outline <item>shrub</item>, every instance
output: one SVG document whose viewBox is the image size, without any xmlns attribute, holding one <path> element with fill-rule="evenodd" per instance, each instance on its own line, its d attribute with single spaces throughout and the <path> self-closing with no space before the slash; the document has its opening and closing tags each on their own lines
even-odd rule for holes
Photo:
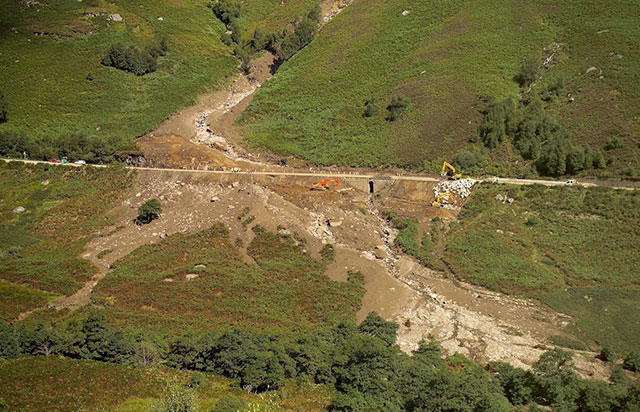
<svg viewBox="0 0 640 412">
<path fill-rule="evenodd" d="M 138 215 L 136 219 L 136 224 L 145 224 L 149 223 L 160 216 L 162 209 L 160 202 L 156 199 L 151 199 L 142 204 L 138 209 Z"/>
<path fill-rule="evenodd" d="M 636 352 L 631 352 L 624 358 L 623 367 L 623 368 L 631 371 L 634 372 L 640 371 L 640 354 Z"/>
<path fill-rule="evenodd" d="M 612 150 L 616 149 L 621 148 L 624 146 L 624 139 L 620 137 L 616 137 L 616 138 L 611 139 L 607 142 L 605 146 L 605 150 Z"/>
<path fill-rule="evenodd" d="M 281 60 L 285 61 L 291 58 L 295 53 L 303 48 L 313 40 L 316 34 L 317 28 L 317 22 L 306 16 L 297 26 L 293 33 L 288 36 L 282 41 L 278 55 Z"/>
<path fill-rule="evenodd" d="M 228 28 L 231 32 L 231 38 L 234 42 L 238 44 L 241 43 L 242 35 L 243 31 L 244 31 L 238 20 L 233 19 L 228 26 Z"/>
<path fill-rule="evenodd" d="M 367 118 L 372 117 L 379 111 L 379 106 L 378 106 L 373 98 L 371 98 L 365 102 L 365 111 L 364 109 L 363 117 Z"/>
<path fill-rule="evenodd" d="M 398 118 L 408 110 L 410 104 L 409 100 L 401 96 L 394 96 L 392 99 L 390 104 L 386 108 L 388 112 L 386 119 L 388 121 L 394 121 Z"/>
<path fill-rule="evenodd" d="M 487 162 L 487 157 L 484 150 L 480 146 L 474 145 L 466 148 L 458 152 L 454 157 L 453 162 L 456 167 L 460 169 L 471 169 L 482 166 Z"/>
<path fill-rule="evenodd" d="M 8 104 L 4 95 L 1 90 L 0 92 L 0 123 L 3 123 L 7 121 L 8 108 Z"/>
<path fill-rule="evenodd" d="M 193 389 L 197 388 L 201 386 L 205 383 L 205 377 L 203 373 L 199 372 L 194 372 L 196 373 L 193 373 L 187 385 L 188 387 Z"/>
<path fill-rule="evenodd" d="M 603 346 L 601 350 L 599 355 L 600 359 L 606 362 L 612 362 L 616 360 L 617 356 L 613 349 L 607 346 Z"/>
<path fill-rule="evenodd" d="M 335 256 L 335 250 L 332 244 L 327 244 L 321 249 L 320 254 L 323 260 L 330 261 L 330 262 L 334 260 Z"/>
<path fill-rule="evenodd" d="M 230 34 L 226 32 L 222 34 L 220 38 L 223 44 L 229 46 L 233 44 L 233 40 Z"/>
<path fill-rule="evenodd" d="M 244 410 L 247 406 L 244 400 L 237 398 L 229 396 L 225 396 L 218 400 L 218 401 L 213 408 L 211 412 L 235 412 L 239 411 Z"/>
<path fill-rule="evenodd" d="M 240 3 L 236 0 L 219 0 L 213 7 L 213 11 L 214 15 L 224 23 L 228 24 L 240 16 Z"/>
<path fill-rule="evenodd" d="M 533 57 L 526 60 L 521 66 L 519 73 L 515 77 L 515 79 L 522 88 L 526 88 L 536 81 L 539 74 L 540 67 L 538 58 Z"/>
<path fill-rule="evenodd" d="M 195 392 L 191 389 L 186 388 L 172 381 L 166 388 L 162 398 L 155 403 L 152 408 L 152 412 L 194 412 L 198 411 L 196 404 L 196 397 Z"/>
<path fill-rule="evenodd" d="M 101 64 L 119 69 L 125 71 L 133 73 L 138 76 L 156 71 L 157 67 L 157 58 L 158 54 L 154 57 L 151 52 L 156 52 L 156 48 L 151 50 L 148 48 L 143 51 L 132 45 L 126 47 L 121 42 L 111 46 L 109 51 L 102 61 Z"/>
<path fill-rule="evenodd" d="M 492 149 L 496 147 L 504 141 L 506 130 L 506 125 L 508 117 L 513 109 L 513 104 L 510 99 L 506 99 L 502 102 L 498 103 L 491 103 L 487 108 L 484 114 L 483 120 L 478 130 L 481 140 L 487 148 Z"/>
</svg>

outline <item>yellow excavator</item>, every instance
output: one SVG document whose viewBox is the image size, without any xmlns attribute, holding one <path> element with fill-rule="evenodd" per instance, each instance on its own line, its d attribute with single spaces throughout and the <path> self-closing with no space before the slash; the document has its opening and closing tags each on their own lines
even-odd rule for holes
<svg viewBox="0 0 640 412">
<path fill-rule="evenodd" d="M 446 161 L 444 161 L 442 167 L 441 172 L 441 176 L 443 177 L 447 176 L 451 180 L 457 180 L 461 178 L 462 178 L 462 173 L 456 173 L 456 171 L 455 167 Z"/>
<path fill-rule="evenodd" d="M 448 201 L 451 201 L 453 196 L 452 192 L 448 191 L 450 192 L 446 192 L 439 195 L 436 199 L 431 205 L 434 207 L 440 207 L 442 204 L 442 200 L 446 197 Z"/>
</svg>

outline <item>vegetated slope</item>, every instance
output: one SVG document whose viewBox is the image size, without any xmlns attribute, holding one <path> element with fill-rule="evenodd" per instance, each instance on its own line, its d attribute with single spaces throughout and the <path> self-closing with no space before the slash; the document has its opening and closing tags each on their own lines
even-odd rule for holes
<svg viewBox="0 0 640 412">
<path fill-rule="evenodd" d="M 611 139 L 621 138 L 620 147 L 611 147 L 608 156 L 616 173 L 630 168 L 629 173 L 637 173 L 640 154 L 638 135 L 640 127 L 633 113 L 640 103 L 637 78 L 640 65 L 632 49 L 640 40 L 635 21 L 639 8 L 636 3 L 598 1 L 587 4 L 577 1 L 528 2 L 454 1 L 424 2 L 372 0 L 354 3 L 327 25 L 314 42 L 281 67 L 277 75 L 263 86 L 241 119 L 249 144 L 265 147 L 281 155 L 296 155 L 319 164 L 422 166 L 431 171 L 445 158 L 451 159 L 471 143 L 467 141 L 475 135 L 488 101 L 510 97 L 517 101 L 520 90 L 515 78 L 524 62 L 533 58 L 538 69 L 555 49 L 549 68 L 529 92 L 535 94 L 564 78 L 560 97 L 546 109 L 569 134 L 573 143 L 602 150 Z M 481 156 L 498 163 L 522 159 L 507 144 Z M 385 120 L 389 113 L 386 109 L 395 95 L 409 100 L 409 108 L 394 121 Z M 367 101 L 372 107 L 364 112 Z M 598 69 L 586 72 L 592 65 Z M 568 92 L 574 100 L 569 102 Z"/>
<path fill-rule="evenodd" d="M 550 304 L 554 309 L 574 315 L 582 329 L 601 344 L 606 343 L 623 350 L 632 350 L 640 345 L 639 323 L 640 293 L 638 278 L 640 267 L 638 260 L 637 239 L 640 234 L 640 194 L 636 191 L 596 188 L 488 185 L 484 183 L 467 202 L 459 216 L 459 224 L 448 231 L 443 259 L 455 274 L 473 283 L 504 292 L 534 296 Z M 504 203 L 495 197 L 507 195 L 515 200 L 512 204 Z"/>
<path fill-rule="evenodd" d="M 23 135 L 37 142 L 33 151 L 46 152 L 41 146 L 46 139 L 52 157 L 71 135 L 83 134 L 105 151 L 133 147 L 133 139 L 152 129 L 170 114 L 193 101 L 197 94 L 235 71 L 238 63 L 231 50 L 221 42 L 220 36 L 226 29 L 207 6 L 207 1 L 186 0 L 175 2 L 116 1 L 92 0 L 81 2 L 74 0 L 32 2 L 3 0 L 0 4 L 0 35 L 3 40 L 0 46 L 0 88 L 8 103 L 8 121 L 0 125 L 0 133 Z M 102 65 L 101 62 L 113 44 L 133 45 L 142 50 L 149 46 L 158 46 L 165 38 L 168 49 L 166 55 L 157 58 L 157 71 L 142 76 Z M 279 1 L 265 0 L 245 1 L 242 8 L 252 12 L 241 20 L 247 25 L 261 24 L 273 30 L 285 26 L 299 15 L 301 9 L 315 2 L 299 0 L 281 5 Z M 108 15 L 119 14 L 124 21 L 113 21 Z"/>
<path fill-rule="evenodd" d="M 259 227 L 254 228 L 255 237 L 248 247 L 248 252 L 258 265 L 244 263 L 240 252 L 230 243 L 227 227 L 215 226 L 204 231 L 191 235 L 174 235 L 156 245 L 143 246 L 114 264 L 114 269 L 95 289 L 93 300 L 106 306 L 107 317 L 112 323 L 124 326 L 143 327 L 163 336 L 175 336 L 183 334 L 186 328 L 197 331 L 207 328 L 226 329 L 234 327 L 283 334 L 308 331 L 342 321 L 354 320 L 364 292 L 361 275 L 354 274 L 348 283 L 332 281 L 324 273 L 329 260 L 314 258 L 290 236 L 281 236 L 270 233 Z"/>
<path fill-rule="evenodd" d="M 135 365 L 123 365 L 87 360 L 77 360 L 55 356 L 45 357 L 25 357 L 4 362 L 0 366 L 0 397 L 11 410 L 31 411 L 106 410 L 131 411 L 149 411 L 157 400 L 163 398 L 169 385 L 183 393 L 189 391 L 188 384 L 194 387 L 198 407 L 208 411 L 222 398 L 236 398 L 246 404 L 267 405 L 269 401 L 255 394 L 249 394 L 234 386 L 231 380 L 216 376 L 155 366 Z M 297 410 L 293 407 L 303 405 L 310 411 L 325 410 L 317 405 L 326 406 L 331 398 L 321 386 L 289 382 L 282 390 L 281 406 L 288 406 L 287 410 Z"/>
<path fill-rule="evenodd" d="M 27 309 L 38 306 L 55 294 L 72 294 L 97 270 L 90 263 L 80 257 L 84 246 L 92 234 L 110 222 L 105 214 L 120 198 L 128 187 L 133 172 L 118 168 L 99 169 L 91 168 L 73 168 L 38 165 L 7 164 L 1 163 L 0 168 L 0 279 L 13 283 L 0 283 L 3 292 L 0 296 L 1 319 L 9 321 Z"/>
</svg>

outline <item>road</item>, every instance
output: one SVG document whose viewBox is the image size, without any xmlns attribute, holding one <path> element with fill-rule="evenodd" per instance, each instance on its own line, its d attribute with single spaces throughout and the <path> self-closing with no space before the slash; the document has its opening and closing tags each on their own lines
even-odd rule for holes
<svg viewBox="0 0 640 412">
<path fill-rule="evenodd" d="M 439 182 L 443 178 L 425 175 L 387 175 L 379 173 L 373 174 L 350 173 L 325 171 L 312 172 L 278 171 L 241 171 L 235 172 L 228 170 L 179 169 L 169 168 L 156 168 L 146 167 L 124 166 L 128 169 L 146 171 L 213 174 L 226 175 L 234 174 L 276 176 L 285 176 L 314 177 L 320 179 L 326 178 L 327 176 L 345 178 L 350 178 L 374 180 L 386 180 L 432 182 Z M 479 182 L 510 184 L 519 185 L 531 185 L 538 184 L 548 186 L 563 186 L 567 184 L 566 181 L 535 179 L 502 178 L 498 177 L 481 178 L 469 177 Z M 65 167 L 93 167 L 104 168 L 109 166 L 103 165 L 95 165 L 91 164 L 83 165 L 78 165 L 71 163 L 52 163 L 47 161 L 43 161 L 19 159 L 10 159 L 4 158 L 3 161 L 7 163 L 12 162 L 21 162 L 27 164 L 44 164 Z M 637 188 L 633 187 L 617 186 L 609 184 L 590 183 L 582 182 L 579 184 L 585 187 L 605 186 L 617 189 L 636 190 Z"/>
</svg>

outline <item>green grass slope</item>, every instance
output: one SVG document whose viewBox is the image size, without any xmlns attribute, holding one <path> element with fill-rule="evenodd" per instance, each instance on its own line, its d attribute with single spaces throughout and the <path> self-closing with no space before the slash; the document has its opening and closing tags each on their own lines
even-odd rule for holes
<svg viewBox="0 0 640 412">
<path fill-rule="evenodd" d="M 442 259 L 455 274 L 473 283 L 503 292 L 536 297 L 549 304 L 555 309 L 575 316 L 581 329 L 601 343 L 607 343 L 622 350 L 632 350 L 640 345 L 640 288 L 640 263 L 638 259 L 637 240 L 640 235 L 640 192 L 597 188 L 487 185 L 483 184 L 467 202 L 459 216 L 459 223 L 447 231 L 446 246 Z M 511 204 L 494 199 L 499 194 L 504 195 L 506 190 L 515 201 Z"/>
<path fill-rule="evenodd" d="M 255 238 L 248 247 L 248 252 L 258 265 L 243 263 L 242 254 L 229 242 L 227 229 L 222 225 L 189 236 L 176 234 L 158 244 L 141 247 L 113 265 L 115 269 L 95 288 L 93 300 L 105 305 L 106 315 L 110 322 L 123 327 L 143 328 L 165 337 L 181 336 L 187 328 L 192 330 L 241 328 L 279 334 L 306 332 L 341 321 L 354 320 L 364 291 L 362 280 L 356 277 L 348 282 L 332 281 L 324 274 L 328 261 L 313 258 L 290 237 L 281 237 L 257 228 Z M 187 279 L 190 274 L 197 277 Z"/>
<path fill-rule="evenodd" d="M 132 147 L 134 138 L 152 129 L 171 113 L 194 101 L 198 93 L 213 85 L 219 85 L 222 79 L 235 71 L 238 63 L 230 48 L 222 44 L 220 36 L 226 28 L 213 14 L 206 1 L 184 0 L 166 2 L 89 0 L 82 2 L 74 0 L 42 1 L 28 7 L 25 2 L 2 0 L 0 4 L 0 88 L 9 103 L 8 123 L 0 124 L 0 132 L 17 132 L 39 140 L 83 133 L 95 139 L 104 139 L 116 148 Z M 169 49 L 167 55 L 158 59 L 158 71 L 141 77 L 99 64 L 113 43 L 136 44 L 140 48 L 158 43 L 162 38 L 167 38 Z M 272 30 L 286 25 L 315 2 L 304 0 L 289 2 L 283 5 L 274 0 L 252 0 L 244 2 L 242 24 L 248 28 L 259 25 Z M 125 21 L 119 22 L 109 20 L 107 15 L 119 13 Z"/>
<path fill-rule="evenodd" d="M 95 267 L 80 257 L 84 246 L 90 236 L 109 222 L 106 212 L 115 205 L 130 185 L 132 172 L 117 168 L 98 169 L 92 168 L 75 168 L 40 165 L 7 164 L 3 162 L 0 166 L 0 280 L 0 290 L 0 317 L 6 321 L 13 319 L 17 314 L 45 303 L 52 294 L 72 294 L 95 272 Z M 13 213 L 19 207 L 25 208 L 22 213 Z"/>
<path fill-rule="evenodd" d="M 155 366 L 131 365 L 121 365 L 88 360 L 76 360 L 55 356 L 45 357 L 25 357 L 0 362 L 0 396 L 11 411 L 37 412 L 44 411 L 94 411 L 149 412 L 157 400 L 163 397 L 168 384 L 178 385 L 185 388 L 194 373 Z M 201 383 L 195 391 L 196 404 L 202 411 L 210 411 L 222 397 L 240 399 L 256 408 L 268 408 L 270 396 L 251 394 L 242 390 L 231 380 L 208 374 L 201 374 Z M 282 410 L 295 411 L 301 406 L 306 411 L 324 411 L 330 401 L 332 392 L 326 387 L 302 382 L 290 381 L 279 391 L 277 404 Z"/>
<path fill-rule="evenodd" d="M 640 6 L 632 2 L 541 1 L 526 2 L 511 0 L 502 2 L 449 0 L 433 2 L 371 0 L 353 3 L 323 29 L 315 41 L 281 67 L 277 75 L 264 85 L 240 120 L 249 144 L 267 148 L 281 155 L 295 155 L 319 164 L 369 165 L 403 165 L 432 169 L 445 158 L 450 159 L 467 145 L 468 140 L 476 131 L 488 99 L 518 98 L 519 86 L 513 81 L 523 61 L 533 56 L 542 64 L 543 50 L 558 42 L 561 46 L 553 65 L 534 89 L 542 88 L 560 78 L 566 79 L 564 93 L 571 93 L 575 100 L 570 104 L 565 94 L 552 110 L 577 144 L 589 143 L 595 148 L 603 148 L 610 139 L 621 137 L 624 143 L 607 155 L 616 173 L 631 167 L 631 173 L 638 173 L 640 153 L 638 134 L 640 130 L 634 111 L 640 104 L 639 82 L 640 58 L 632 49 L 640 40 L 636 19 Z M 385 121 L 386 107 L 396 94 L 410 99 L 409 110 L 395 122 Z M 371 99 L 380 107 L 372 117 L 363 117 L 365 102 Z M 499 150 L 489 156 L 495 161 L 518 160 L 508 153 Z M 585 70 L 596 65 L 598 75 Z"/>
</svg>

